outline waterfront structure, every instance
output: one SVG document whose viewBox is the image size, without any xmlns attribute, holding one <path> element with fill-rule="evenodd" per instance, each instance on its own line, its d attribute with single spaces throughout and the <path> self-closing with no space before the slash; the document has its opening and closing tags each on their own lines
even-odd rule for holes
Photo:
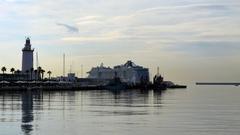
<svg viewBox="0 0 240 135">
<path fill-rule="evenodd" d="M 22 50 L 22 72 L 25 73 L 28 71 L 29 72 L 33 67 L 33 55 L 34 49 L 31 48 L 31 43 L 30 38 L 27 38 L 26 41 L 24 48 Z"/>
<path fill-rule="evenodd" d="M 120 78 L 121 81 L 130 84 L 138 84 L 144 82 L 149 82 L 149 69 L 137 65 L 131 61 L 127 61 L 126 63 L 122 65 L 114 66 L 114 68 L 106 67 L 104 67 L 102 63 L 100 67 L 93 67 L 88 73 L 88 78 L 97 79 L 113 79 L 116 77 Z"/>
<path fill-rule="evenodd" d="M 9 73 L 0 74 L 0 83 L 7 83 L 9 82 L 4 82 L 2 81 L 6 81 L 13 82 L 18 81 L 22 80 L 20 81 L 25 81 L 29 79 L 29 75 L 25 74 L 23 74 L 15 72 L 16 73 L 11 74 L 13 73 L 9 74 Z"/>
<path fill-rule="evenodd" d="M 77 81 L 77 76 L 76 78 L 75 73 L 68 73 L 67 76 L 59 76 L 55 78 L 54 79 L 58 81 L 64 81 L 73 82 Z"/>
</svg>

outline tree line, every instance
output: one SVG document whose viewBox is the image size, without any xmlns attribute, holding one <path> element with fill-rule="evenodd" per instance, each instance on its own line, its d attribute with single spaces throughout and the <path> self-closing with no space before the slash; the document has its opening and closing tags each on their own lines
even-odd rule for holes
<svg viewBox="0 0 240 135">
<path fill-rule="evenodd" d="M 30 76 L 30 80 L 33 80 L 33 78 L 34 80 L 33 75 L 35 75 L 35 80 L 39 79 L 39 76 L 41 80 L 44 79 L 44 75 L 45 71 L 46 70 L 42 69 L 43 68 L 39 66 L 38 68 L 34 70 L 34 68 L 29 69 L 31 70 L 26 70 L 25 72 L 21 72 L 19 69 L 15 70 L 15 68 L 11 68 L 10 71 L 12 74 L 18 74 L 16 75 L 24 74 L 28 74 L 26 75 Z M 7 70 L 7 69 L 4 65 L 1 69 L 1 70 L 3 74 L 4 75 Z M 48 71 L 47 72 L 49 80 L 51 79 L 51 75 L 52 73 L 50 70 Z"/>
</svg>

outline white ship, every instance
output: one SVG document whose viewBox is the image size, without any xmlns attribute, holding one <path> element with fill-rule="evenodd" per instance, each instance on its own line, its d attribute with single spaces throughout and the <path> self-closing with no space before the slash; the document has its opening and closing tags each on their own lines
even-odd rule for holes
<svg viewBox="0 0 240 135">
<path fill-rule="evenodd" d="M 149 72 L 148 68 L 145 68 L 137 65 L 131 61 L 127 61 L 126 63 L 122 65 L 114 66 L 114 68 L 106 67 L 102 64 L 98 67 L 93 67 L 88 73 L 88 78 L 97 79 L 113 79 L 116 77 L 120 78 L 121 81 L 130 84 L 138 84 L 144 81 L 144 82 L 148 82 L 149 80 Z"/>
</svg>

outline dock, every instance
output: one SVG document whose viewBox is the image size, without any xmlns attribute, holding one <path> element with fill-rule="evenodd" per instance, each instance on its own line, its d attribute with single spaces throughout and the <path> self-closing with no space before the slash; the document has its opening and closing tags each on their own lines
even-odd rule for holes
<svg viewBox="0 0 240 135">
<path fill-rule="evenodd" d="M 240 83 L 232 83 L 228 82 L 230 83 L 226 82 L 197 82 L 196 85 L 226 85 L 239 86 L 240 84 Z"/>
<path fill-rule="evenodd" d="M 121 84 L 114 85 L 110 87 L 108 86 L 110 85 L 80 85 L 77 83 L 65 83 L 61 84 L 57 83 L 52 83 L 40 82 L 35 84 L 27 82 L 23 83 L 14 83 L 0 84 L 0 91 L 17 91 L 32 90 L 34 91 L 39 90 L 56 91 L 69 90 L 73 91 L 92 90 L 109 90 L 116 89 L 120 90 L 127 89 L 129 90 L 134 89 L 146 89 L 144 90 L 153 89 L 161 90 L 170 89 L 183 88 L 187 88 L 187 86 L 183 85 L 174 85 L 170 86 L 164 85 L 155 85 L 151 84 L 139 85 L 126 85 L 119 83 Z M 124 87 L 121 86 L 124 85 Z"/>
</svg>

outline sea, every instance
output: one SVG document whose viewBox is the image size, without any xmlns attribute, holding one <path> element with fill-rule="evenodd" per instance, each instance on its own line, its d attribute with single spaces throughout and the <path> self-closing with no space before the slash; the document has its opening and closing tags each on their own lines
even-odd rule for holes
<svg viewBox="0 0 240 135">
<path fill-rule="evenodd" d="M 107 90 L 75 91 L 5 91 L 0 91 L 0 134 L 3 135 L 161 135 L 240 135 L 240 87 L 230 86 L 197 86 L 192 84 L 186 89 L 169 89 L 164 91 L 150 90 L 129 90 L 111 91 Z"/>
</svg>

